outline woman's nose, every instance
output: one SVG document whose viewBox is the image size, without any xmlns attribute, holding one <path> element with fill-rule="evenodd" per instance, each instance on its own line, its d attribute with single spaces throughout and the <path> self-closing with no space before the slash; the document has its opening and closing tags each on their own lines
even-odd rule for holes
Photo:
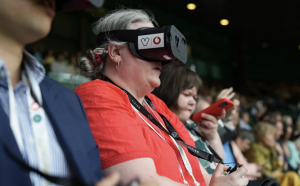
<svg viewBox="0 0 300 186">
<path fill-rule="evenodd" d="M 193 106 L 196 105 L 196 102 L 194 98 L 193 98 L 189 101 L 189 105 Z"/>
</svg>

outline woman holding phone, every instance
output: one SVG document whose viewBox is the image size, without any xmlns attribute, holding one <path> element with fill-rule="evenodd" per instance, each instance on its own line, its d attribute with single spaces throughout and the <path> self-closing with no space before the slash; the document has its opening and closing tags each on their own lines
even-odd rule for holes
<svg viewBox="0 0 300 186">
<path fill-rule="evenodd" d="M 207 152 L 212 153 L 210 148 L 208 146 L 208 142 L 211 148 L 215 150 L 216 154 L 222 159 L 224 159 L 224 153 L 221 140 L 217 130 L 218 130 L 218 119 L 225 117 L 225 110 L 223 110 L 219 116 L 215 116 L 203 113 L 202 114 L 202 119 L 201 124 L 190 120 L 191 115 L 194 113 L 196 106 L 197 100 L 204 101 L 199 98 L 202 85 L 202 81 L 196 72 L 191 71 L 186 67 L 182 65 L 176 66 L 167 66 L 163 67 L 162 72 L 160 78 L 161 82 L 161 86 L 155 89 L 152 93 L 165 102 L 169 109 L 175 113 L 180 121 L 182 121 L 187 129 L 188 129 L 191 136 L 195 142 L 196 147 Z M 203 174 L 212 174 L 215 170 L 215 165 L 205 160 L 199 159 L 202 166 L 201 168 L 207 171 L 202 170 Z"/>
</svg>

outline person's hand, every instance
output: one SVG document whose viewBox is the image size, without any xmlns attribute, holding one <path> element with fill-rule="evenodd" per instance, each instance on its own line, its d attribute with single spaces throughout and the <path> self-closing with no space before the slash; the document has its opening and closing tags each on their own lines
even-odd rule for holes
<svg viewBox="0 0 300 186">
<path fill-rule="evenodd" d="M 235 92 L 233 92 L 233 88 L 231 86 L 230 88 L 224 89 L 219 93 L 216 99 L 216 101 L 218 101 L 224 98 L 226 98 L 230 100 L 232 100 L 234 98 L 235 94 Z M 234 104 L 234 107 L 228 110 L 227 110 L 225 118 L 230 119 L 228 120 L 232 120 L 232 114 L 234 110 L 237 110 L 240 104 L 239 100 L 235 99 L 233 100 Z"/>
<path fill-rule="evenodd" d="M 227 170 L 229 166 L 227 166 L 219 164 L 216 169 L 214 173 L 211 178 L 209 186 L 244 186 L 248 185 L 249 180 L 245 177 L 247 170 L 244 166 L 239 167 L 236 171 L 228 175 L 223 176 L 223 172 Z"/>
<path fill-rule="evenodd" d="M 224 118 L 226 112 L 223 108 L 221 115 L 217 117 L 208 114 L 202 113 L 202 115 L 201 115 L 203 119 L 202 120 L 200 123 L 197 123 L 200 131 L 203 132 L 204 135 L 208 141 L 213 140 L 218 134 L 217 129 L 218 131 L 218 120 Z"/>
<path fill-rule="evenodd" d="M 257 168 L 257 172 L 262 172 L 264 168 L 265 167 L 259 164 L 256 164 Z"/>
<path fill-rule="evenodd" d="M 233 92 L 233 88 L 231 86 L 230 88 L 224 89 L 219 93 L 216 99 L 216 101 L 218 101 L 224 98 L 226 98 L 230 100 L 235 96 L 235 92 Z"/>
<path fill-rule="evenodd" d="M 119 183 L 120 179 L 120 177 L 119 173 L 115 172 L 114 172 L 97 183 L 96 186 L 115 186 Z"/>
</svg>

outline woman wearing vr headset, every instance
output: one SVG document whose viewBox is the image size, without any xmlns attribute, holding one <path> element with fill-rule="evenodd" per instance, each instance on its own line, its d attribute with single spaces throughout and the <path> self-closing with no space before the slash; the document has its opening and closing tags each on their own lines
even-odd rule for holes
<svg viewBox="0 0 300 186">
<path fill-rule="evenodd" d="M 141 183 L 150 180 L 155 180 L 161 185 L 197 185 L 205 186 L 206 182 L 201 172 L 200 165 L 196 157 L 188 152 L 196 154 L 200 152 L 191 147 L 194 143 L 184 126 L 162 101 L 150 93 L 160 85 L 160 76 L 162 65 L 155 52 L 146 60 L 135 50 L 144 49 L 151 45 L 156 45 L 163 48 L 167 47 L 160 43 L 168 36 L 154 31 L 154 18 L 141 10 L 126 9 L 113 12 L 102 18 L 94 24 L 94 33 L 104 37 L 105 42 L 98 42 L 98 49 L 87 51 L 87 57 L 82 58 L 78 63 L 82 74 L 92 79 L 93 81 L 82 84 L 75 91 L 81 98 L 86 110 L 92 132 L 101 153 L 102 167 L 105 174 L 115 171 L 120 172 L 122 184 L 126 185 L 133 179 L 138 179 Z M 240 171 L 227 176 L 222 176 L 223 171 L 227 170 L 228 166 L 219 165 L 210 181 L 209 186 L 226 185 L 247 185 L 248 180 L 242 177 L 247 171 L 243 166 Z M 137 41 L 124 42 L 131 33 L 146 27 L 147 37 L 136 36 Z M 118 34 L 106 31 L 119 30 Z M 170 55 L 163 55 L 165 59 L 170 59 Z M 126 32 L 121 32 L 130 30 L 134 31 Z"/>
</svg>

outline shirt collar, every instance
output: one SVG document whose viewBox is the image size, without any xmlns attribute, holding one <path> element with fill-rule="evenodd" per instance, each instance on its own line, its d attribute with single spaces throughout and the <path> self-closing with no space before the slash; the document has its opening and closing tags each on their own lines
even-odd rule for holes
<svg viewBox="0 0 300 186">
<path fill-rule="evenodd" d="M 24 49 L 22 62 L 24 65 L 30 67 L 27 69 L 29 69 L 27 73 L 29 74 L 29 73 L 33 75 L 34 79 L 39 83 L 44 79 L 45 75 L 45 70 L 44 68 L 39 61 L 30 54 L 25 50 Z M 6 87 L 6 88 L 8 87 L 8 83 L 9 73 L 5 66 L 3 61 L 0 58 L 0 86 Z"/>
</svg>

